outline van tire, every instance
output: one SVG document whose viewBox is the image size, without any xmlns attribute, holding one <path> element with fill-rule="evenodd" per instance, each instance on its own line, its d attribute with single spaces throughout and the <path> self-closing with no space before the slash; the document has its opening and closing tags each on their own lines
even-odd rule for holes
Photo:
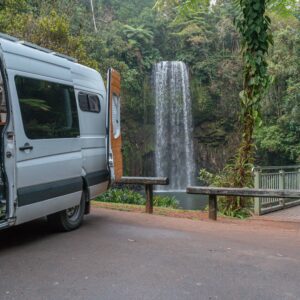
<svg viewBox="0 0 300 300">
<path fill-rule="evenodd" d="M 87 197 L 87 193 L 83 190 L 80 203 L 78 206 L 50 215 L 47 216 L 47 221 L 51 228 L 55 231 L 66 232 L 74 230 L 80 227 L 83 221 L 84 216 Z"/>
</svg>

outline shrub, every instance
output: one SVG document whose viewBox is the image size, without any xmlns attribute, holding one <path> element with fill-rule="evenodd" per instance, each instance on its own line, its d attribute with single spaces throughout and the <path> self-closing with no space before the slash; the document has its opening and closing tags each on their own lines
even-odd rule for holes
<svg viewBox="0 0 300 300">
<path fill-rule="evenodd" d="M 143 196 L 139 193 L 131 190 L 127 188 L 123 189 L 119 189 L 113 188 L 115 189 L 110 189 L 105 193 L 98 197 L 97 200 L 103 202 L 119 203 L 130 204 L 143 205 L 145 204 L 145 200 Z"/>
<path fill-rule="evenodd" d="M 146 199 L 139 193 L 126 188 L 120 189 L 114 188 L 109 190 L 105 193 L 98 197 L 96 200 L 102 202 L 119 203 L 130 204 L 141 205 L 145 205 L 146 201 Z M 178 201 L 173 197 L 156 195 L 155 197 L 154 195 L 154 206 L 166 207 L 177 208 L 179 207 Z"/>
<path fill-rule="evenodd" d="M 218 209 L 221 214 L 232 217 L 243 219 L 249 217 L 253 208 L 253 198 L 226 196 L 218 196 Z M 210 186 L 221 187 L 234 187 L 234 178 L 235 174 L 234 170 L 231 165 L 227 165 L 222 171 L 217 174 L 213 174 L 204 169 L 200 170 L 198 179 L 204 182 Z M 250 181 L 246 184 L 251 187 L 253 183 Z"/>
<path fill-rule="evenodd" d="M 154 197 L 154 206 L 165 207 L 177 208 L 179 207 L 179 203 L 178 202 L 174 197 L 170 196 L 163 196 L 157 195 L 155 196 Z"/>
</svg>

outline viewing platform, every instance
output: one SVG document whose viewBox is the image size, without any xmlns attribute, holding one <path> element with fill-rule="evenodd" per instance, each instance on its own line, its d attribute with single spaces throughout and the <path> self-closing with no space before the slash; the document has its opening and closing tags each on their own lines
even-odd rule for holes
<svg viewBox="0 0 300 300">
<path fill-rule="evenodd" d="M 264 215 L 260 216 L 253 217 L 255 218 L 253 219 L 275 221 L 294 222 L 300 222 L 300 204 L 299 206 L 295 206 L 287 209 L 274 212 Z"/>
</svg>

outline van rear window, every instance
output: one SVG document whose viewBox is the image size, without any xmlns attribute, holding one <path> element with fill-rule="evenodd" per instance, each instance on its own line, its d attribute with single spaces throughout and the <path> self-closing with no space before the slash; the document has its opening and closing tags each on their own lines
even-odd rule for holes
<svg viewBox="0 0 300 300">
<path fill-rule="evenodd" d="M 16 76 L 15 80 L 24 128 L 24 130 L 28 138 L 33 139 L 69 138 L 80 136 L 78 117 L 74 87 L 57 83 L 41 80 L 26 77 Z"/>
<path fill-rule="evenodd" d="M 87 94 L 80 93 L 78 97 L 79 99 L 79 106 L 82 111 L 89 111 L 88 96 Z"/>
<path fill-rule="evenodd" d="M 100 98 L 96 95 L 92 94 L 88 94 L 81 92 L 78 94 L 79 106 L 82 111 L 98 113 L 101 111 L 101 107 L 99 99 Z"/>
<path fill-rule="evenodd" d="M 99 99 L 97 95 L 88 95 L 89 110 L 92 112 L 99 113 L 100 111 L 100 104 Z"/>
</svg>

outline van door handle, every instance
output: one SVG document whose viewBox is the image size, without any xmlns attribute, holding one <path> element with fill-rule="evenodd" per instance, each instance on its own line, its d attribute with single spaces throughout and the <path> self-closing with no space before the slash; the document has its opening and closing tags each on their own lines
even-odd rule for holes
<svg viewBox="0 0 300 300">
<path fill-rule="evenodd" d="M 33 145 L 32 147 L 29 143 L 25 143 L 24 146 L 19 148 L 20 151 L 33 150 Z"/>
</svg>

